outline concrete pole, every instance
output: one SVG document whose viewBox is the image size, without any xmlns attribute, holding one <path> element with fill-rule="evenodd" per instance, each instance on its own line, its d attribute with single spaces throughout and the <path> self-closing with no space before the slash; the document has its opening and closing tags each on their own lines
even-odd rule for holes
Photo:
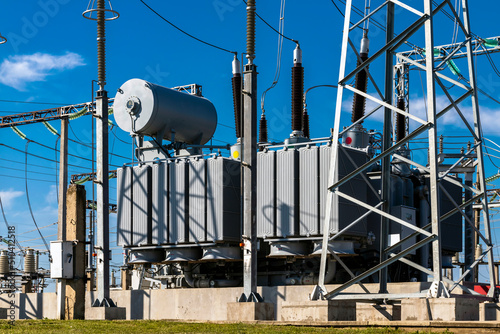
<svg viewBox="0 0 500 334">
<path fill-rule="evenodd" d="M 66 194 L 68 174 L 68 123 L 69 121 L 67 117 L 61 118 L 60 151 L 59 191 L 58 206 L 58 240 L 62 241 L 66 241 Z M 57 294 L 57 313 L 60 320 L 65 319 L 65 303 L 66 281 L 65 279 L 58 279 L 56 288 Z"/>
<path fill-rule="evenodd" d="M 114 306 L 109 298 L 109 193 L 108 138 L 108 99 L 107 92 L 104 88 L 106 83 L 105 72 L 105 0 L 97 0 L 97 24 L 98 70 L 98 82 L 99 88 L 96 98 L 96 168 L 97 211 L 96 244 L 95 249 L 97 256 L 97 299 L 92 306 Z"/>
<path fill-rule="evenodd" d="M 96 244 L 95 248 L 97 256 L 97 299 L 94 306 L 108 306 L 109 300 L 109 181 L 108 177 L 109 173 L 108 160 L 108 99 L 106 90 L 99 90 L 96 99 L 96 133 L 97 137 L 96 141 L 97 175 L 96 173 L 97 205 L 97 215 Z"/>
<path fill-rule="evenodd" d="M 127 267 L 122 267 L 120 271 L 121 275 L 121 284 L 122 290 L 129 290 L 131 285 L 131 270 Z"/>
<path fill-rule="evenodd" d="M 252 64 L 245 65 L 244 80 L 244 100 L 243 133 L 243 159 L 242 163 L 243 181 L 243 205 L 244 215 L 243 219 L 244 263 L 244 293 L 248 300 L 252 295 L 256 293 L 257 282 L 257 264 L 256 211 L 256 189 L 257 127 L 256 78 L 256 67 Z"/>
<path fill-rule="evenodd" d="M 67 281 L 66 288 L 66 298 L 67 304 L 65 318 L 70 320 L 73 319 L 85 319 L 85 229 L 86 231 L 85 223 L 86 209 L 85 205 L 86 199 L 86 194 L 85 187 L 81 185 L 76 185 L 72 184 L 67 191 L 67 216 L 66 233 L 67 239 L 75 242 L 73 257 L 73 279 Z"/>
<path fill-rule="evenodd" d="M 257 75 L 256 66 L 252 63 L 255 56 L 254 33 L 255 35 L 255 0 L 248 0 L 247 5 L 247 56 L 248 62 L 245 66 L 244 77 L 243 104 L 243 152 L 242 156 L 243 204 L 243 258 L 244 270 L 243 274 L 244 292 L 239 301 L 257 302 L 262 300 L 257 293 L 257 247 L 256 224 L 256 180 L 257 172 L 256 168 L 257 164 Z"/>
</svg>

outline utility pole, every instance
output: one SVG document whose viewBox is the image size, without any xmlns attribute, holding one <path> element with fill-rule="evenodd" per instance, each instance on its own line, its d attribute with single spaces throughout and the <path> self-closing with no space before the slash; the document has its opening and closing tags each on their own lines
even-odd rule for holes
<svg viewBox="0 0 500 334">
<path fill-rule="evenodd" d="M 106 83 L 105 44 L 105 21 L 118 18 L 119 14 L 111 9 L 105 8 L 105 0 L 96 0 L 97 7 L 85 10 L 83 17 L 97 21 L 98 86 L 99 86 L 96 97 L 96 168 L 97 212 L 96 244 L 95 249 L 97 256 L 97 297 L 93 304 L 94 307 L 99 306 L 115 306 L 109 297 L 109 209 L 108 149 L 108 101 L 107 92 L 104 87 Z M 94 11 L 97 15 L 97 19 L 90 17 Z M 111 18 L 106 18 L 106 13 L 112 13 Z"/>
<path fill-rule="evenodd" d="M 58 213 L 58 241 L 66 241 L 66 194 L 68 174 L 68 123 L 69 121 L 67 117 L 63 117 L 61 121 L 60 150 L 60 161 L 59 184 Z M 57 308 L 59 319 L 63 320 L 65 317 L 66 279 L 58 279 L 57 284 Z"/>
<path fill-rule="evenodd" d="M 241 165 L 243 178 L 243 241 L 244 245 L 243 250 L 244 275 L 243 279 L 244 287 L 244 292 L 238 301 L 245 302 L 259 302 L 263 299 L 257 294 L 257 247 L 256 224 L 256 179 L 257 173 L 256 169 L 257 163 L 257 77 L 256 66 L 252 63 L 255 56 L 255 0 L 249 0 L 247 3 L 247 56 L 248 62 L 245 66 L 244 77 L 243 102 L 243 157 Z"/>
</svg>

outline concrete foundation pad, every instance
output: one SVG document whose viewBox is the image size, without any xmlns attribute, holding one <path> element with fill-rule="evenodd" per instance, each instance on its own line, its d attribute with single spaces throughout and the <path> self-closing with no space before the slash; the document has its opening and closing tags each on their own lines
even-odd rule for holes
<svg viewBox="0 0 500 334">
<path fill-rule="evenodd" d="M 488 303 L 480 303 L 479 306 L 479 320 L 482 321 L 499 321 L 500 319 L 500 304 L 487 302 Z"/>
<path fill-rule="evenodd" d="M 123 307 L 88 307 L 85 311 L 85 320 L 122 320 L 126 319 L 126 309 Z"/>
<path fill-rule="evenodd" d="M 401 320 L 401 305 L 383 305 L 368 303 L 361 303 L 357 302 L 356 305 L 356 321 L 397 321 Z"/>
<path fill-rule="evenodd" d="M 232 321 L 244 321 L 267 320 L 275 320 L 274 304 L 270 303 L 262 302 L 232 302 L 227 304 L 227 320 Z"/>
<path fill-rule="evenodd" d="M 352 321 L 356 320 L 356 303 L 352 301 L 319 300 L 317 301 L 291 302 L 282 302 L 281 307 L 281 321 Z"/>
<path fill-rule="evenodd" d="M 441 321 L 475 321 L 479 320 L 479 300 L 471 298 L 432 298 L 428 299 L 403 299 L 401 302 L 401 320 L 411 320 L 424 321 L 428 320 Z"/>
</svg>

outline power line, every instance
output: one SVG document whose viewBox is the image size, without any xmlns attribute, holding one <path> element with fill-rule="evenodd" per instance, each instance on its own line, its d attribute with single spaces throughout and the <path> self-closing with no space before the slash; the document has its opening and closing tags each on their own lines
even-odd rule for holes
<svg viewBox="0 0 500 334">
<path fill-rule="evenodd" d="M 7 159 L 0 157 L 1 162 L 2 161 L 6 161 L 12 163 L 20 164 L 24 165 L 24 162 L 17 161 L 13 160 Z M 29 166 L 40 168 L 53 170 L 53 167 L 49 167 L 35 164 L 30 163 Z M 74 174 L 81 173 L 83 173 L 83 171 L 72 170 Z M 7 167 L 3 167 L 1 168 L 5 168 Z M 20 169 L 15 169 L 18 170 Z M 50 175 L 52 175 L 51 173 Z"/>
<path fill-rule="evenodd" d="M 7 231 L 10 235 L 10 227 L 7 221 L 1 198 L 1 195 L 0 198 L 0 210 L 1 208 L 3 218 L 7 228 Z M 16 244 L 22 253 L 24 254 L 24 252 L 16 237 L 14 235 L 14 240 Z"/>
<path fill-rule="evenodd" d="M 28 155 L 51 162 L 58 163 L 58 161 L 31 153 L 28 153 Z M 2 143 L 0 143 L 0 145 L 13 150 L 16 151 L 20 152 L 24 154 L 24 151 Z M 78 165 L 68 164 L 68 166 L 77 167 L 77 168 L 81 168 L 83 166 Z M 110 166 L 118 168 L 122 166 L 116 165 L 108 165 Z M 35 143 L 39 144 L 39 143 L 32 140 L 29 140 Z M 88 159 L 82 158 L 82 159 L 91 161 L 92 160 Z M 54 150 L 53 148 L 48 147 L 49 149 Z M 76 156 L 74 157 L 81 158 L 80 156 Z"/>
<path fill-rule="evenodd" d="M 255 11 L 256 16 L 262 21 L 270 28 L 275 32 L 279 34 L 282 37 L 295 43 L 299 44 L 298 40 L 295 40 L 284 35 L 273 27 L 256 12 Z M 244 0 L 241 0 L 246 4 L 248 3 Z"/>
<path fill-rule="evenodd" d="M 26 196 L 29 209 L 32 219 L 42 239 L 45 246 L 50 253 L 50 249 L 48 245 L 39 228 L 34 216 L 30 202 L 29 194 L 28 189 L 27 167 L 28 166 L 27 162 L 28 156 L 28 146 L 30 142 L 29 139 L 26 143 L 25 148 L 25 182 Z M 49 252 L 49 256 L 50 258 L 50 254 Z"/>
<path fill-rule="evenodd" d="M 3 100 L 3 98 L 0 102 L 13 103 L 31 104 L 46 105 L 61 105 L 65 106 L 70 104 L 57 103 L 47 102 L 41 102 L 25 101 L 7 100 Z"/>
<path fill-rule="evenodd" d="M 43 237 L 37 237 L 39 238 L 35 238 L 27 240 L 23 240 L 22 242 L 25 243 L 38 240 L 43 239 Z M 56 234 L 48 235 L 47 238 L 55 236 L 57 236 L 57 232 Z"/>
<path fill-rule="evenodd" d="M 179 31 L 188 36 L 202 43 L 212 47 L 229 53 L 236 54 L 236 52 L 220 47 L 200 39 L 188 33 L 177 26 L 168 20 L 160 14 L 157 12 L 142 0 L 138 0 L 141 2 L 150 10 L 163 20 Z"/>
<path fill-rule="evenodd" d="M 51 224 L 40 227 L 39 229 L 42 229 L 50 227 L 54 225 L 56 225 L 59 223 L 57 222 L 53 223 L 51 223 Z M 27 231 L 20 233 L 17 234 L 18 236 L 21 235 L 33 232 L 35 232 L 38 230 L 36 229 L 28 231 Z"/>
<path fill-rule="evenodd" d="M 46 180 L 40 179 L 28 178 L 28 180 L 33 181 L 45 182 L 54 184 L 58 183 L 53 180 Z M 10 175 L 0 174 L 0 177 L 5 177 L 9 178 L 22 179 L 24 180 L 26 178 L 22 177 L 14 176 Z"/>
</svg>

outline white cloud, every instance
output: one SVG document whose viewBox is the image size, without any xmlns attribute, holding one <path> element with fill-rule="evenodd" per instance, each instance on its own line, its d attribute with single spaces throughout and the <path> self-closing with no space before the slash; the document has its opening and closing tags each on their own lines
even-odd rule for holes
<svg viewBox="0 0 500 334">
<path fill-rule="evenodd" d="M 24 55 L 12 56 L 2 62 L 0 66 L 0 82 L 6 85 L 14 88 L 18 90 L 24 90 L 27 83 L 39 81 L 44 81 L 49 75 L 79 66 L 85 65 L 81 56 L 75 53 L 67 52 L 66 54 L 59 56 L 43 53 L 37 53 L 30 55 Z"/>
<path fill-rule="evenodd" d="M 3 191 L 0 191 L 0 196 L 4 209 L 10 208 L 12 204 L 14 199 L 23 195 L 25 193 L 21 191 L 15 191 L 11 189 Z"/>
<path fill-rule="evenodd" d="M 50 188 L 49 192 L 46 194 L 45 199 L 46 203 L 50 204 L 48 205 L 53 205 L 53 204 L 57 206 L 58 202 L 58 197 L 57 199 L 58 192 L 57 194 L 57 189 L 56 185 L 51 185 Z"/>
</svg>

